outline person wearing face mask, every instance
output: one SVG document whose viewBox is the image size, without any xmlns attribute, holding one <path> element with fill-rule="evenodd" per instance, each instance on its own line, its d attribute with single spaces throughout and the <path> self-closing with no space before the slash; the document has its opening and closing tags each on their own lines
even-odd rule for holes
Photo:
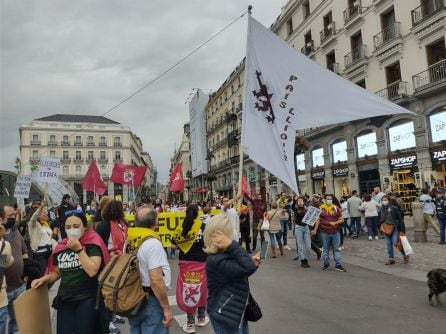
<svg viewBox="0 0 446 334">
<path fill-rule="evenodd" d="M 56 217 L 58 222 L 57 224 L 59 228 L 61 235 L 62 239 L 66 237 L 65 230 L 65 223 L 66 217 L 65 212 L 75 210 L 74 206 L 71 203 L 71 196 L 68 194 L 64 194 L 62 200 L 61 205 L 57 208 L 56 213 Z"/>
<path fill-rule="evenodd" d="M 5 229 L 4 240 L 9 242 L 14 260 L 12 265 L 5 269 L 6 283 L 6 288 L 8 303 L 8 314 L 9 318 L 8 325 L 8 334 L 18 333 L 18 329 L 13 306 L 13 301 L 26 290 L 26 285 L 23 279 L 24 269 L 24 259 L 28 258 L 27 248 L 22 236 L 16 228 L 16 216 L 17 214 L 13 207 L 6 205 L 0 205 L 0 221 Z"/>
<path fill-rule="evenodd" d="M 31 287 L 35 288 L 61 280 L 58 292 L 52 306 L 57 310 L 57 334 L 85 334 L 108 333 L 108 323 L 105 318 L 101 318 L 99 312 L 95 310 L 98 283 L 97 278 L 100 271 L 110 258 L 105 244 L 97 233 L 87 229 L 88 224 L 85 215 L 76 211 L 68 211 L 65 226 L 67 237 L 58 244 L 50 258 L 49 267 L 49 273 L 41 278 L 32 281 Z"/>
<path fill-rule="evenodd" d="M 339 227 L 343 222 L 342 212 L 333 202 L 333 195 L 327 193 L 324 197 L 324 203 L 320 206 L 321 212 L 318 220 L 312 233 L 315 234 L 320 229 L 323 246 L 323 257 L 324 265 L 322 269 L 325 271 L 329 269 L 329 253 L 330 247 L 332 247 L 335 264 L 335 269 L 338 271 L 346 272 L 346 270 L 343 266 L 339 249 L 340 245 L 340 240 Z"/>
<path fill-rule="evenodd" d="M 309 268 L 308 260 L 311 246 L 311 237 L 310 228 L 307 224 L 302 221 L 307 211 L 304 204 L 304 197 L 296 197 L 296 201 L 293 209 L 294 211 L 295 229 L 296 243 L 296 247 L 298 251 L 298 258 L 301 262 L 301 267 L 305 268 Z"/>
<path fill-rule="evenodd" d="M 390 196 L 384 195 L 381 200 L 382 207 L 381 212 L 381 225 L 385 225 L 381 227 L 381 229 L 385 236 L 386 243 L 388 255 L 388 260 L 384 263 L 387 265 L 391 265 L 395 264 L 394 253 L 394 249 L 397 245 L 399 236 L 405 233 L 405 225 L 403 220 L 399 209 Z M 404 263 L 407 264 L 409 260 L 409 256 L 405 256 L 404 250 L 400 250 L 401 254 L 402 254 L 404 259 Z"/>
<path fill-rule="evenodd" d="M 33 259 L 39 263 L 41 275 L 45 273 L 48 264 L 48 260 L 52 252 L 53 242 L 55 245 L 55 241 L 56 240 L 52 239 L 53 232 L 50 226 L 49 221 L 48 213 L 46 204 L 46 200 L 44 199 L 41 205 L 35 212 L 28 223 L 28 228 L 30 236 L 30 242 L 33 258 Z"/>
</svg>

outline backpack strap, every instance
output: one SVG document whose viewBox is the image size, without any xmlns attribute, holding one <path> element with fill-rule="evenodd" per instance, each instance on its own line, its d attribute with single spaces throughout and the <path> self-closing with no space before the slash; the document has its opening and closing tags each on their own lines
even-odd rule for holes
<svg viewBox="0 0 446 334">
<path fill-rule="evenodd" d="M 135 257 L 136 256 L 139 249 L 146 240 L 153 238 L 153 236 L 149 236 L 144 238 L 140 241 L 139 245 L 132 251 L 132 253 Z"/>
<path fill-rule="evenodd" d="M 102 273 L 98 276 L 98 288 L 97 292 L 96 301 L 95 310 L 98 310 L 101 296 L 101 292 L 103 284 L 106 279 L 110 273 L 116 263 L 118 259 L 118 256 L 114 255 L 116 256 L 113 256 L 108 264 L 108 268 L 106 272 L 104 273 L 100 272 Z"/>
</svg>

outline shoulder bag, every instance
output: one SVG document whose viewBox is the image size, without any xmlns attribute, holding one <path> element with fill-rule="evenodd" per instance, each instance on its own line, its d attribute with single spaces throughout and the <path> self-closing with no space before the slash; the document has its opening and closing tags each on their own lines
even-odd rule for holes
<svg viewBox="0 0 446 334">
<path fill-rule="evenodd" d="M 260 307 L 256 301 L 254 299 L 251 293 L 249 293 L 248 303 L 246 308 L 244 317 L 247 321 L 251 322 L 255 322 L 261 319 L 262 317 L 262 312 Z"/>
<path fill-rule="evenodd" d="M 270 229 L 270 225 L 269 220 L 270 220 L 268 215 L 265 211 L 264 217 L 261 228 L 262 231 L 268 231 Z M 272 215 L 271 220 L 274 217 L 277 212 L 277 209 L 276 212 Z"/>
</svg>

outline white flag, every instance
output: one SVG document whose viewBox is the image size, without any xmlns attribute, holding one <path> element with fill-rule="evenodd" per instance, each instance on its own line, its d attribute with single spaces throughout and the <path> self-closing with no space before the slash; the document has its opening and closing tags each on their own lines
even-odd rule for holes
<svg viewBox="0 0 446 334">
<path fill-rule="evenodd" d="M 322 67 L 293 48 L 249 15 L 248 24 L 247 53 L 245 67 L 245 101 L 242 122 L 242 143 L 244 152 L 254 161 L 278 177 L 294 191 L 298 193 L 294 164 L 294 149 L 296 130 L 338 123 L 377 116 L 411 112 L 366 90 Z"/>
</svg>

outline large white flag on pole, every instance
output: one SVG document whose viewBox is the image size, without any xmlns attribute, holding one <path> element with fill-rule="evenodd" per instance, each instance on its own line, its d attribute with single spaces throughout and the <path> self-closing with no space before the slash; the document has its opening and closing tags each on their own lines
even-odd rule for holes
<svg viewBox="0 0 446 334">
<path fill-rule="evenodd" d="M 317 64 L 293 48 L 249 15 L 248 22 L 247 52 L 245 67 L 245 99 L 242 123 L 242 144 L 244 152 L 254 161 L 278 177 L 294 191 L 298 193 L 294 164 L 294 150 L 296 130 L 345 122 L 370 117 L 411 112 L 364 89 Z"/>
</svg>

